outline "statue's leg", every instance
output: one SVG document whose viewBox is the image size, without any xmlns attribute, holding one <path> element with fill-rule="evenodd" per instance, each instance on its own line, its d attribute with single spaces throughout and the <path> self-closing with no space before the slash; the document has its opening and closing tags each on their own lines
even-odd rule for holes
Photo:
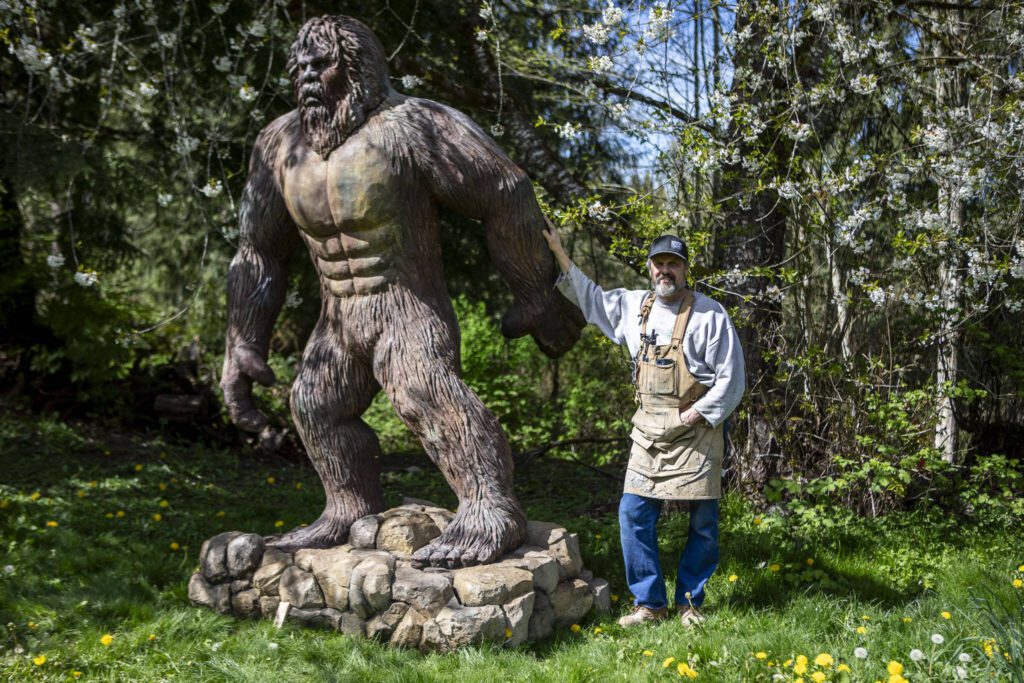
<svg viewBox="0 0 1024 683">
<path fill-rule="evenodd" d="M 459 377 L 459 344 L 458 329 L 450 305 L 431 308 L 417 300 L 406 302 L 412 310 L 405 312 L 403 327 L 388 343 L 378 345 L 374 362 L 375 373 L 399 416 L 420 440 L 430 458 L 440 469 L 459 499 L 458 513 L 438 539 L 417 551 L 412 558 L 415 565 L 458 567 L 490 562 L 522 544 L 525 536 L 526 519 L 512 489 L 513 467 L 509 444 L 497 419 Z"/>
<path fill-rule="evenodd" d="M 380 484 L 379 443 L 376 435 L 360 418 L 380 388 L 369 367 L 357 361 L 342 344 L 340 337 L 331 331 L 329 320 L 325 318 L 318 323 L 306 347 L 300 370 L 291 390 L 291 408 L 294 422 L 308 455 L 324 486 L 326 501 L 324 512 L 315 522 L 272 541 L 271 545 L 290 552 L 300 548 L 327 548 L 345 542 L 351 523 L 362 516 L 381 511 L 383 506 Z"/>
</svg>

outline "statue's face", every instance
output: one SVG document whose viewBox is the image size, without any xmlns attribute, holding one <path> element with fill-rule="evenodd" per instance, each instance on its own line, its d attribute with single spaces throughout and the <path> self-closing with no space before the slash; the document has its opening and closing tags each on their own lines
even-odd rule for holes
<svg viewBox="0 0 1024 683">
<path fill-rule="evenodd" d="M 344 70 L 330 52 L 312 44 L 307 51 L 299 55 L 296 61 L 295 79 L 296 91 L 299 106 L 304 109 L 323 108 L 333 112 L 338 102 L 344 97 L 346 88 L 346 78 Z"/>
</svg>

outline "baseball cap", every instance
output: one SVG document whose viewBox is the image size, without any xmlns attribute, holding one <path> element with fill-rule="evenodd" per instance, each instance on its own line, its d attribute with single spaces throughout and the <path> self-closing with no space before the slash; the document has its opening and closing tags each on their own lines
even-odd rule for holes
<svg viewBox="0 0 1024 683">
<path fill-rule="evenodd" d="M 648 258 L 652 258 L 656 255 L 663 254 L 672 254 L 688 262 L 688 251 L 686 245 L 681 238 L 675 235 L 664 235 L 655 239 L 651 245 L 648 256 Z"/>
</svg>

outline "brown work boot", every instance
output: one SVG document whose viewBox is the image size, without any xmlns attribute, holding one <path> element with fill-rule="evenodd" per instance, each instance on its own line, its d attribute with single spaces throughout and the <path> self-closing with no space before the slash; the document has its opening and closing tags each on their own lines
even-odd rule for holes
<svg viewBox="0 0 1024 683">
<path fill-rule="evenodd" d="M 696 608 L 691 606 L 677 605 L 677 612 L 679 616 L 681 627 L 688 628 L 701 625 L 705 620 L 705 616 L 699 612 Z"/>
<path fill-rule="evenodd" d="M 668 611 L 666 607 L 655 609 L 640 605 L 636 605 L 631 613 L 620 618 L 617 623 L 624 628 L 628 628 L 645 623 L 654 623 L 662 620 L 668 617 Z"/>
</svg>

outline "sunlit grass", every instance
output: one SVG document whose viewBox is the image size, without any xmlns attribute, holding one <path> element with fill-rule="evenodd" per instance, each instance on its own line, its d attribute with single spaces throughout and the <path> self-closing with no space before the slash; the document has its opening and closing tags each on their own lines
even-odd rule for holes
<svg viewBox="0 0 1024 683">
<path fill-rule="evenodd" d="M 741 499 L 728 498 L 723 507 L 722 566 L 709 585 L 708 620 L 701 630 L 683 631 L 674 621 L 625 632 L 614 621 L 630 602 L 623 580 L 614 507 L 618 495 L 616 483 L 570 463 L 540 459 L 518 475 L 517 488 L 532 519 L 558 521 L 579 534 L 586 566 L 612 581 L 613 613 L 558 632 L 551 641 L 513 651 L 487 645 L 444 656 L 391 649 L 375 643 L 289 626 L 277 631 L 269 622 L 240 622 L 188 606 L 185 586 L 202 540 L 229 528 L 272 533 L 278 520 L 288 528 L 316 517 L 323 496 L 313 471 L 274 457 L 163 441 L 154 435 L 128 437 L 53 422 L 0 419 L 0 549 L 0 623 L 6 624 L 0 659 L 0 676 L 12 680 L 86 680 L 269 680 L 496 681 L 500 680 L 627 681 L 675 678 L 721 681 L 910 680 L 956 681 L 958 665 L 971 680 L 1009 680 L 1014 665 L 1002 654 L 1021 652 L 1020 580 L 1024 579 L 1024 554 L 1012 529 L 963 528 L 940 512 L 921 511 L 823 529 L 798 529 L 778 513 L 754 513 Z M 406 495 L 454 505 L 454 497 L 426 460 L 386 460 L 387 503 L 396 504 Z M 670 568 L 686 534 L 686 514 L 672 514 L 661 522 L 664 563 Z M 979 607 L 975 598 L 983 591 L 990 608 Z M 424 471 L 404 471 L 412 463 Z"/>
</svg>

